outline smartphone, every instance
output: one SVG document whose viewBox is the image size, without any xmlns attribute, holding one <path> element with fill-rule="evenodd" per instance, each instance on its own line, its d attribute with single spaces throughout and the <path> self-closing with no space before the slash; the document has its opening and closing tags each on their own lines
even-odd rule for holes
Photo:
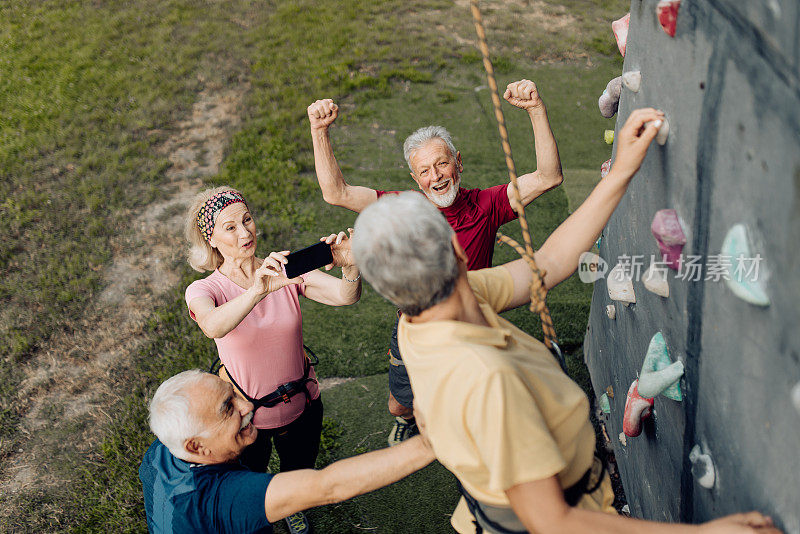
<svg viewBox="0 0 800 534">
<path fill-rule="evenodd" d="M 324 242 L 319 242 L 315 244 L 291 253 L 287 257 L 287 262 L 285 265 L 286 274 L 288 278 L 293 278 L 332 263 L 333 259 L 330 245 Z"/>
</svg>

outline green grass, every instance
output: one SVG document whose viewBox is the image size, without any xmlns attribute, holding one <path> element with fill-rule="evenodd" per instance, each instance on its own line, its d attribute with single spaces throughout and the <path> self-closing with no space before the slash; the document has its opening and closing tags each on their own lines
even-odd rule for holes
<svg viewBox="0 0 800 534">
<path fill-rule="evenodd" d="M 132 215 L 161 195 L 168 162 L 154 150 L 186 113 L 207 79 L 220 78 L 231 84 L 243 76 L 251 83 L 244 126 L 232 139 L 222 170 L 209 184 L 229 183 L 243 189 L 256 213 L 261 231 L 259 253 L 306 245 L 318 236 L 351 224 L 355 215 L 323 204 L 315 182 L 304 107 L 317 98 L 332 97 L 342 104 L 342 115 L 332 133 L 335 150 L 349 181 L 391 190 L 412 186 L 400 149 L 404 137 L 418 126 L 439 122 L 450 129 L 465 160 L 464 185 L 480 187 L 508 181 L 486 89 L 479 56 L 469 45 L 449 40 L 451 30 L 473 39 L 469 12 L 444 1 L 354 0 L 196 3 L 186 0 L 91 3 L 38 1 L 0 6 L 0 212 L 8 230 L 0 244 L 0 297 L 5 305 L 0 315 L 0 436 L 13 437 L 19 415 L 13 400 L 28 356 L 54 332 L 72 329 L 101 285 L 101 273 Z M 187 317 L 181 289 L 197 276 L 187 269 L 181 286 L 169 294 L 143 334 L 147 341 L 132 368 L 118 369 L 111 379 L 126 393 L 120 403 L 106 408 L 111 420 L 104 442 L 88 462 L 67 458 L 54 463 L 67 484 L 28 499 L 4 525 L 11 530 L 142 531 L 144 527 L 137 461 L 152 438 L 145 425 L 145 403 L 159 381 L 185 368 L 208 365 L 215 355 L 214 346 Z M 559 30 L 533 23 L 521 34 L 512 21 L 525 14 L 514 3 L 507 12 L 489 4 L 485 19 L 501 85 L 524 76 L 536 81 L 547 104 L 565 168 L 595 173 L 611 151 L 602 141 L 602 131 L 611 124 L 596 113 L 596 97 L 622 67 L 607 23 L 626 11 L 624 0 L 568 0 L 563 2 L 575 24 Z M 322 358 L 319 376 L 363 376 L 386 372 L 386 344 L 393 317 L 393 308 L 366 287 L 360 304 L 338 310 L 303 301 L 305 338 Z M 426 518 L 441 515 L 444 526 L 453 501 L 453 482 L 440 466 L 382 492 L 312 513 L 313 520 L 338 532 L 338 524 L 380 526 L 379 532 L 431 531 Z M 385 378 L 380 375 L 338 388 L 326 396 L 329 445 L 323 460 L 382 445 L 390 423 L 385 408 Z M 583 337 L 591 288 L 571 279 L 552 292 L 548 302 L 563 346 L 577 351 Z M 564 190 L 573 191 L 568 183 L 531 204 L 527 213 L 538 245 L 567 214 L 569 205 Z M 531 128 L 524 112 L 505 106 L 517 168 L 523 173 L 534 168 Z M 538 320 L 525 310 L 515 310 L 508 317 L 535 334 Z M 418 519 L 392 528 L 410 501 Z M 513 259 L 513 250 L 497 248 L 495 264 Z M 441 20 L 448 31 L 430 31 L 432 20 Z M 555 2 L 547 2 L 545 12 L 561 13 Z M 518 238 L 516 222 L 502 229 Z M 361 384 L 371 389 L 359 399 Z"/>
</svg>

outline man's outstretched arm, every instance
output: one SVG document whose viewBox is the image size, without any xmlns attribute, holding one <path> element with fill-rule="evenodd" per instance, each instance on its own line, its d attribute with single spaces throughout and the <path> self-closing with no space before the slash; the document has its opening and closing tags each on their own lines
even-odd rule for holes
<svg viewBox="0 0 800 534">
<path fill-rule="evenodd" d="M 338 107 L 330 98 L 316 101 L 307 108 L 308 115 L 310 122 L 316 172 L 318 181 L 325 201 L 332 205 L 344 207 L 353 211 L 359 212 L 371 203 L 377 200 L 377 194 L 375 190 L 361 186 L 353 186 L 346 183 L 333 153 L 328 130 L 330 125 L 335 121 L 338 115 Z"/>
<path fill-rule="evenodd" d="M 509 84 L 503 96 L 511 104 L 528 112 L 533 127 L 537 169 L 533 172 L 519 176 L 517 180 L 523 205 L 527 205 L 543 193 L 560 185 L 563 180 L 560 158 L 557 145 L 550 126 L 545 105 L 539 95 L 535 83 L 529 80 L 522 80 Z M 509 201 L 512 201 L 512 190 L 508 188 Z"/>
<path fill-rule="evenodd" d="M 393 447 L 381 449 L 335 462 L 321 470 L 306 469 L 279 473 L 274 476 L 268 486 L 265 497 L 265 510 L 267 519 L 272 522 L 309 508 L 342 501 L 385 486 L 397 481 L 427 465 L 435 459 L 431 449 L 421 436 L 416 436 Z"/>
<path fill-rule="evenodd" d="M 663 113 L 651 108 L 644 108 L 633 111 L 618 135 L 616 158 L 610 172 L 594 189 L 580 207 L 561 223 L 534 255 L 537 267 L 545 272 L 544 283 L 549 290 L 573 274 L 577 268 L 580 255 L 592 247 L 625 193 L 632 178 L 640 167 L 649 146 L 655 136 L 664 117 Z M 533 275 L 522 259 L 504 265 L 514 278 L 514 294 L 507 308 L 514 308 L 530 301 L 529 287 Z M 655 121 L 659 125 L 654 124 L 646 125 L 650 121 Z"/>
</svg>

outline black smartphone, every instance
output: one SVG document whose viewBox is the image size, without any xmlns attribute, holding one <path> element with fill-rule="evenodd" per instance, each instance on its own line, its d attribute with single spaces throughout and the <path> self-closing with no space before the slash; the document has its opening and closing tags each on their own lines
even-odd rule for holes
<svg viewBox="0 0 800 534">
<path fill-rule="evenodd" d="M 285 265 L 286 274 L 288 278 L 293 278 L 332 263 L 333 259 L 330 245 L 324 242 L 319 242 L 315 244 L 291 253 L 287 257 L 287 262 Z"/>
</svg>

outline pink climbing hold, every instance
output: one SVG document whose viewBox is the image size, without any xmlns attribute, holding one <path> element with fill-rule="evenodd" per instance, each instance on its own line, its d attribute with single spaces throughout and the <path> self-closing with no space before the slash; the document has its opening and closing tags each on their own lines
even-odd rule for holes
<svg viewBox="0 0 800 534">
<path fill-rule="evenodd" d="M 625 56 L 627 39 L 630 21 L 630 11 L 626 15 L 616 21 L 612 22 L 611 26 L 617 42 L 618 47 L 623 57 Z"/>
<path fill-rule="evenodd" d="M 671 37 L 675 37 L 677 18 L 681 0 L 660 0 L 656 7 L 657 16 L 660 24 L 665 33 Z"/>
<path fill-rule="evenodd" d="M 607 159 L 601 166 L 600 172 L 601 178 L 605 178 L 610 171 L 612 164 L 611 159 Z"/>
<path fill-rule="evenodd" d="M 642 419 L 650 416 L 654 405 L 654 400 L 643 398 L 638 391 L 638 378 L 631 385 L 628 391 L 626 401 L 623 419 L 623 431 L 626 436 L 631 437 L 635 437 L 641 435 L 642 425 Z"/>
<path fill-rule="evenodd" d="M 619 76 L 609 81 L 602 95 L 599 97 L 598 104 L 601 114 L 605 118 L 612 118 L 617 112 L 621 94 L 622 82 L 622 77 Z"/>
<path fill-rule="evenodd" d="M 671 269 L 679 271 L 683 247 L 686 243 L 686 238 L 675 209 L 664 209 L 658 211 L 655 215 L 651 225 L 651 231 L 656 240 L 663 259 Z"/>
</svg>

